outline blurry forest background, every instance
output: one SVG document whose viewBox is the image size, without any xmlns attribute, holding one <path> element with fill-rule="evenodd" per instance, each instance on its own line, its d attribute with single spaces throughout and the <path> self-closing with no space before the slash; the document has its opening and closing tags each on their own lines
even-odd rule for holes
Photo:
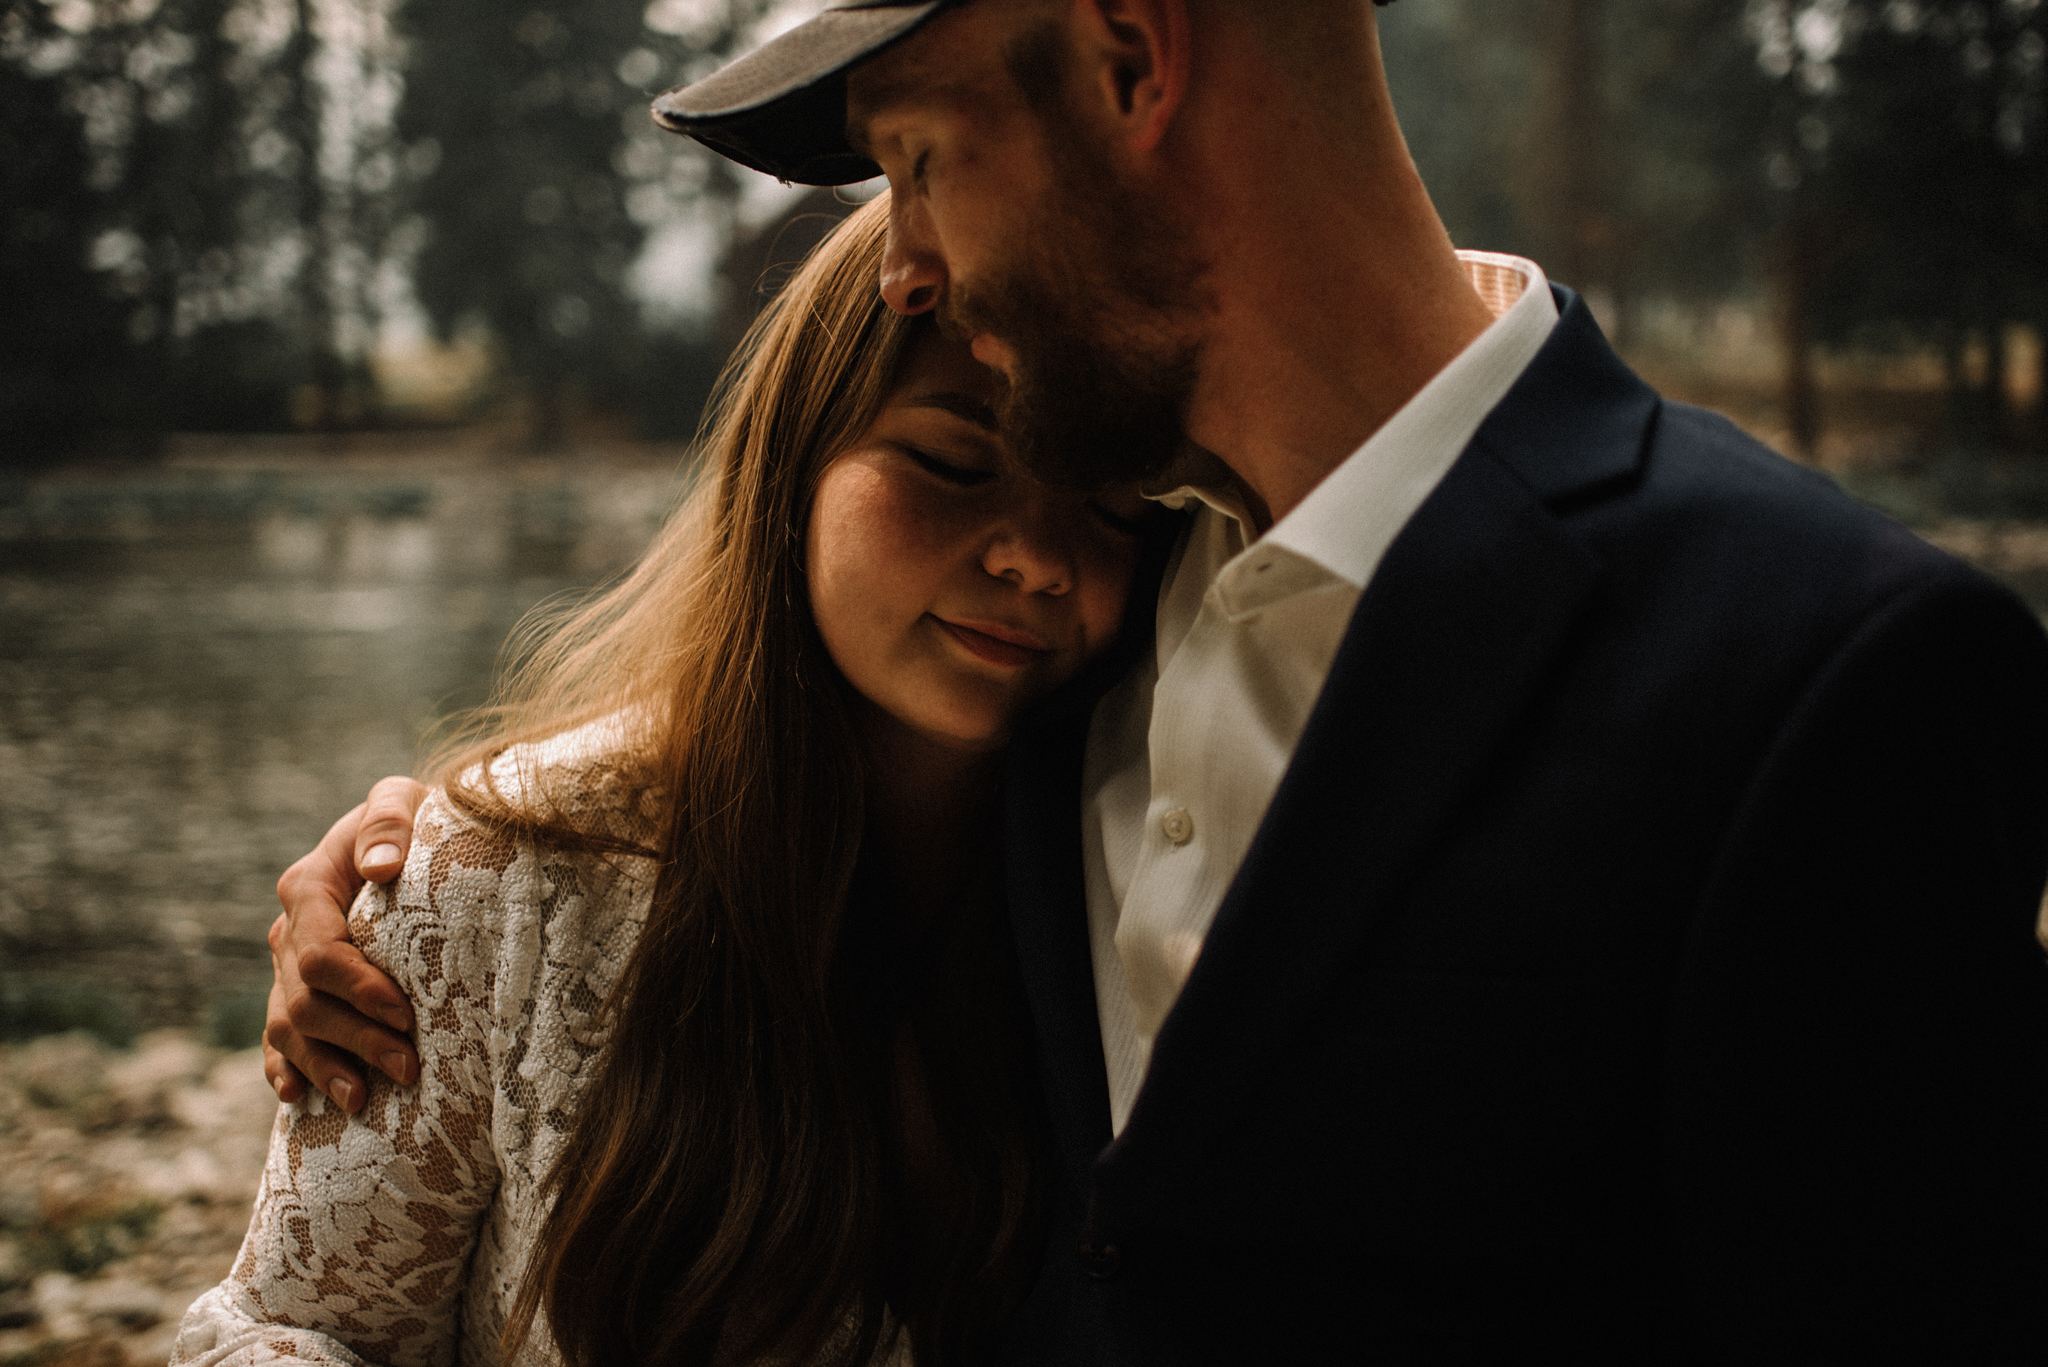
<svg viewBox="0 0 2048 1367">
<path fill-rule="evenodd" d="M 816 11 L 816 0 L 0 0 L 0 774 L 0 1036 L 13 1020 L 248 1021 L 276 873 L 378 774 L 411 767 L 423 732 L 482 693 L 504 636 L 533 604 L 586 587 L 631 561 L 687 478 L 688 440 L 723 357 L 792 262 L 871 187 L 809 191 L 744 171 L 654 127 L 646 102 Z M 1669 394 L 1710 403 L 2048 603 L 2048 435 L 2041 340 L 2048 329 L 2048 7 L 2036 0 L 1404 0 L 1382 12 L 1383 44 L 1413 151 L 1459 243 L 1529 254 L 1586 296 L 1623 352 Z"/>
<path fill-rule="evenodd" d="M 784 188 L 654 129 L 646 101 L 814 12 L 818 0 L 0 0 L 0 1364 L 162 1363 L 183 1306 L 225 1272 L 246 1218 L 271 1107 L 256 1064 L 275 877 L 380 775 L 410 769 L 434 724 L 483 695 L 502 641 L 533 606 L 580 592 L 631 562 L 689 479 L 689 438 L 722 358 L 794 260 L 861 194 Z M 1380 12 L 1385 51 L 1411 147 L 1459 244 L 1529 254 L 1585 295 L 1625 355 L 1667 394 L 1707 403 L 2007 579 L 2048 612 L 2048 106 L 2048 8 L 2039 0 L 1404 0 Z"/>
<path fill-rule="evenodd" d="M 159 450 L 172 431 L 343 431 L 497 422 L 537 449 L 592 435 L 686 438 L 723 353 L 758 299 L 763 268 L 816 235 L 777 230 L 792 210 L 833 212 L 834 196 L 790 192 L 654 130 L 645 101 L 815 10 L 819 0 L 8 0 L 0 29 L 0 287 L 0 467 Z M 1383 12 L 1384 47 L 1414 152 L 1459 243 L 1527 253 L 1594 300 L 1619 343 L 1670 387 L 1719 401 L 1803 456 L 2041 454 L 2041 329 L 2048 312 L 2048 167 L 2043 138 L 2048 14 L 2032 0 L 1405 0 Z"/>
</svg>

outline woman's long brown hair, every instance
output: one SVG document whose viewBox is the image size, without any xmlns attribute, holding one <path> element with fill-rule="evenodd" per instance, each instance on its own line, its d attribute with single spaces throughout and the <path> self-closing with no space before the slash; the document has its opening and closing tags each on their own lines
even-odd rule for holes
<svg viewBox="0 0 2048 1367">
<path fill-rule="evenodd" d="M 707 417 L 705 481 L 629 578 L 541 633 L 493 707 L 474 720 L 439 769 L 454 801 L 483 819 L 560 841 L 659 859 L 649 918 L 611 1001 L 609 1042 L 546 1183 L 550 1205 L 501 1346 L 512 1359 L 541 1319 L 571 1367 L 728 1362 L 863 1363 L 900 1324 L 921 1367 L 978 1360 L 1035 1266 L 1036 1156 L 1045 1141 L 1013 983 L 1002 979 L 998 918 L 965 916 L 937 950 L 897 953 L 887 891 L 860 860 L 864 766 L 852 727 L 848 692 L 813 624 L 802 566 L 808 511 L 822 472 L 878 415 L 915 328 L 876 297 L 886 207 L 859 209 L 817 251 L 751 329 Z M 582 823 L 546 794 L 546 775 L 502 787 L 478 761 L 597 720 L 619 730 L 618 775 L 654 798 L 662 833 L 654 848 Z"/>
</svg>

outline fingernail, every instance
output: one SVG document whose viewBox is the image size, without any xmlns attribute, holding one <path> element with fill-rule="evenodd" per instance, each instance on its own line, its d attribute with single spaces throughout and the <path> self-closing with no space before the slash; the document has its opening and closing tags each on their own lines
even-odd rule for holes
<svg viewBox="0 0 2048 1367">
<path fill-rule="evenodd" d="M 346 1112 L 352 1113 L 355 1108 L 355 1087 L 345 1079 L 337 1078 L 330 1083 L 329 1093 L 333 1100 Z"/>
<path fill-rule="evenodd" d="M 401 858 L 399 847 L 391 843 L 380 843 L 369 850 L 365 855 L 363 861 L 365 867 L 393 864 L 399 862 Z"/>
<path fill-rule="evenodd" d="M 384 1071 L 396 1081 L 402 1084 L 408 1084 L 410 1080 L 408 1073 L 408 1060 L 404 1054 L 394 1051 L 383 1054 L 379 1060 Z"/>
<path fill-rule="evenodd" d="M 402 1006 L 389 1006 L 379 1010 L 379 1014 L 385 1023 L 392 1028 L 401 1032 L 409 1031 L 412 1027 L 412 1019 L 410 1013 Z"/>
</svg>

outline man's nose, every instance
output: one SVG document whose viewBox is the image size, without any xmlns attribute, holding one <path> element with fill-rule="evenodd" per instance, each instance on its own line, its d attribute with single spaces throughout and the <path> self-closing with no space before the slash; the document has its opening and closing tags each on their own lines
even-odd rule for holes
<svg viewBox="0 0 2048 1367">
<path fill-rule="evenodd" d="M 1063 519 L 1044 497 L 1030 499 L 998 528 L 985 549 L 982 560 L 986 571 L 1024 592 L 1063 595 L 1072 590 L 1078 577 L 1072 539 Z"/>
<path fill-rule="evenodd" d="M 879 281 L 884 303 L 901 314 L 912 316 L 928 312 L 937 306 L 947 284 L 946 267 L 922 205 L 911 195 L 893 196 Z"/>
</svg>

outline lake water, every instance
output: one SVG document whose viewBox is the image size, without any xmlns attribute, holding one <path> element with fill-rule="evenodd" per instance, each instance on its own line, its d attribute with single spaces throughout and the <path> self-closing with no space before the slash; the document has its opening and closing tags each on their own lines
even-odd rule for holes
<svg viewBox="0 0 2048 1367">
<path fill-rule="evenodd" d="M 259 1017 L 276 877 L 380 776 L 414 769 L 424 731 L 454 708 L 482 700 L 498 650 L 518 618 L 542 600 L 598 582 L 633 559 L 677 499 L 683 452 L 637 450 L 528 461 L 462 449 L 451 439 L 404 437 L 379 450 L 360 439 L 337 451 L 315 439 L 188 440 L 152 467 L 64 471 L 0 486 L 0 1033 L 80 1022 L 111 1030 L 227 1022 L 224 1043 L 246 1042 Z M 2004 575 L 2048 610 L 2048 528 L 2035 522 L 1948 522 L 1931 530 L 1936 539 Z"/>
<path fill-rule="evenodd" d="M 59 472 L 0 488 L 0 1009 L 83 1014 L 141 1028 L 249 1018 L 255 993 L 269 978 L 264 934 L 276 911 L 274 881 L 378 776 L 413 769 L 424 731 L 454 708 L 482 700 L 499 647 L 521 615 L 547 598 L 596 583 L 632 560 L 676 501 L 683 453 L 641 450 L 527 461 L 410 439 L 381 450 L 277 439 L 183 443 L 164 463 L 144 468 Z"/>
</svg>

